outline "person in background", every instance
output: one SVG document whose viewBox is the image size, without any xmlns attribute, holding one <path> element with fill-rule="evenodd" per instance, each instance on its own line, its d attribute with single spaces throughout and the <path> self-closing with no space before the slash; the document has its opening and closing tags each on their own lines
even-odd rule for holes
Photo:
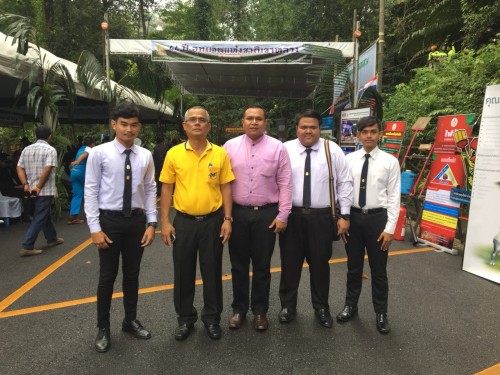
<svg viewBox="0 0 500 375">
<path fill-rule="evenodd" d="M 290 158 L 282 142 L 265 134 L 266 126 L 266 113 L 262 106 L 255 104 L 245 108 L 241 121 L 245 134 L 227 141 L 223 147 L 229 156 L 236 179 L 231 183 L 233 200 L 233 229 L 229 244 L 229 253 L 232 267 L 233 303 L 232 302 L 233 313 L 228 326 L 233 329 L 240 328 L 250 307 L 254 317 L 253 325 L 256 330 L 266 331 L 269 326 L 267 314 L 269 306 L 269 297 L 271 278 L 270 265 L 277 234 L 285 231 L 292 204 L 292 191 Z M 251 297 L 249 270 L 250 262 L 252 266 L 252 274 Z"/>
<path fill-rule="evenodd" d="M 8 158 L 8 154 L 4 153 L 0 153 L 0 192 L 3 196 L 10 197 L 20 198 L 23 206 L 22 220 L 26 222 L 31 222 L 32 199 L 24 192 L 24 186 L 20 182 L 15 169 L 13 162 Z"/>
<path fill-rule="evenodd" d="M 389 247 L 392 242 L 400 207 L 400 191 L 401 178 L 398 160 L 393 156 L 378 148 L 378 142 L 382 134 L 381 122 L 375 117 L 363 117 L 357 124 L 357 135 L 363 147 L 359 150 L 347 155 L 349 169 L 354 181 L 354 197 L 351 209 L 351 221 L 346 248 L 348 259 L 347 288 L 344 309 L 336 317 L 339 322 L 346 322 L 356 315 L 358 310 L 358 301 L 362 286 L 362 279 L 365 251 L 368 257 L 372 278 L 372 301 L 376 316 L 376 325 L 378 332 L 387 333 L 391 330 L 387 316 L 388 302 L 388 293 L 387 264 Z"/>
<path fill-rule="evenodd" d="M 84 191 L 85 203 L 85 210 L 93 244 L 97 247 L 99 255 L 99 281 L 97 291 L 97 320 L 98 332 L 95 342 L 95 351 L 102 353 L 108 351 L 111 345 L 110 326 L 110 310 L 114 284 L 122 257 L 122 285 L 125 316 L 122 322 L 122 330 L 140 339 L 148 339 L 152 337 L 137 318 L 137 309 L 140 267 L 144 249 L 153 242 L 157 225 L 156 198 L 156 185 L 154 179 L 154 167 L 151 152 L 134 144 L 141 128 L 139 107 L 131 103 L 123 102 L 114 107 L 111 124 L 116 134 L 115 140 L 94 147 L 88 157 Z"/>
<path fill-rule="evenodd" d="M 52 138 L 52 132 L 50 128 L 46 126 L 38 126 L 35 130 L 37 142 L 24 148 L 19 159 L 17 166 L 17 173 L 20 181 L 24 188 L 25 193 L 35 198 L 33 201 L 33 218 L 27 231 L 22 244 L 23 248 L 18 252 L 22 256 L 29 256 L 41 254 L 42 250 L 33 248 L 40 231 L 42 230 L 47 241 L 47 247 L 52 247 L 64 243 L 64 239 L 57 237 L 57 232 L 53 223 L 51 213 L 52 202 L 57 191 L 55 179 L 55 169 L 57 166 L 57 153 L 54 147 L 48 145 Z"/>
<path fill-rule="evenodd" d="M 157 196 L 159 197 L 161 194 L 161 188 L 162 184 L 159 180 L 159 178 L 167 152 L 169 148 L 165 141 L 165 137 L 162 135 L 158 135 L 156 140 L 156 144 L 153 151 L 153 158 L 155 166 L 155 178 L 157 186 Z"/>
<path fill-rule="evenodd" d="M 91 150 L 95 145 L 94 139 L 90 137 L 85 137 L 83 141 L 84 143 L 77 152 L 74 161 L 70 163 L 71 174 L 70 175 L 73 194 L 70 207 L 70 214 L 67 223 L 68 225 L 84 223 L 84 220 L 78 218 L 80 211 L 82 201 L 84 192 L 85 177 L 87 158 Z"/>
</svg>

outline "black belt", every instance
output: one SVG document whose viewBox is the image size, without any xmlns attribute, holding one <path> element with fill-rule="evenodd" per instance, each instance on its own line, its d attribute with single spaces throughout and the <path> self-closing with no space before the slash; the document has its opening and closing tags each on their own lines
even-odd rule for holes
<svg viewBox="0 0 500 375">
<path fill-rule="evenodd" d="M 351 207 L 351 212 L 354 212 L 364 214 L 374 214 L 384 212 L 388 211 L 387 210 L 386 208 L 378 208 L 368 209 L 353 207 Z"/>
<path fill-rule="evenodd" d="M 278 205 L 278 203 L 271 203 L 259 206 L 251 206 L 241 205 L 234 203 L 232 204 L 236 207 L 255 210 L 259 210 L 275 207 L 279 206 Z"/>
<path fill-rule="evenodd" d="M 315 215 L 331 213 L 331 209 L 330 207 L 322 208 L 312 208 L 296 207 L 292 207 L 292 213 L 298 213 L 306 215 Z"/>
<path fill-rule="evenodd" d="M 219 215 L 221 214 L 221 210 L 219 209 L 215 211 L 208 214 L 204 215 L 195 216 L 187 214 L 178 210 L 176 210 L 178 215 L 196 221 L 201 222 L 206 220 L 217 215 Z"/>
<path fill-rule="evenodd" d="M 126 216 L 123 211 L 113 210 L 106 210 L 100 209 L 100 214 L 104 216 L 115 216 L 126 217 Z M 131 215 L 129 216 L 134 216 L 139 215 L 144 213 L 144 210 L 139 208 L 137 208 L 131 210 Z"/>
</svg>

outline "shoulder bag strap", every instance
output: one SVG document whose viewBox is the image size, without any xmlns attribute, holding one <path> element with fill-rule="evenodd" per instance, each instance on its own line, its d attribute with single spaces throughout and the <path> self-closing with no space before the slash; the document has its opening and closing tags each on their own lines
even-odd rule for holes
<svg viewBox="0 0 500 375">
<path fill-rule="evenodd" d="M 336 215 L 336 208 L 335 204 L 336 200 L 335 198 L 334 183 L 334 178 L 332 168 L 332 163 L 329 142 L 326 138 L 324 141 L 325 147 L 325 151 L 328 168 L 329 176 L 329 187 L 330 199 L 332 215 L 334 218 Z"/>
</svg>

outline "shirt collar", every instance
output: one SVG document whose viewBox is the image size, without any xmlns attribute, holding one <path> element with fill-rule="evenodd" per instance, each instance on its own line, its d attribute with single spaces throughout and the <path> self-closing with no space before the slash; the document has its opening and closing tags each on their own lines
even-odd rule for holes
<svg viewBox="0 0 500 375">
<path fill-rule="evenodd" d="M 194 150 L 190 144 L 188 139 L 186 142 L 185 140 L 184 146 L 185 150 Z M 213 149 L 212 148 L 212 143 L 207 140 L 207 144 L 205 150 L 205 151 Z"/>
<path fill-rule="evenodd" d="M 249 144 L 251 145 L 254 144 L 258 144 L 263 141 L 266 136 L 264 133 L 255 143 L 250 137 L 248 137 L 245 133 L 243 136 L 244 141 Z"/>
<path fill-rule="evenodd" d="M 315 144 L 310 147 L 308 147 L 314 151 L 318 151 L 323 144 L 323 140 L 321 137 Z M 300 154 L 304 153 L 307 147 L 303 146 L 297 137 L 297 143 L 299 151 Z"/>
<path fill-rule="evenodd" d="M 377 145 L 373 150 L 369 153 L 371 158 L 375 159 L 379 152 L 379 149 Z M 365 157 L 366 151 L 363 149 L 361 149 L 361 157 L 359 158 L 363 159 Z"/>
<path fill-rule="evenodd" d="M 115 138 L 113 141 L 116 148 L 119 152 L 122 155 L 127 148 L 124 146 L 119 142 Z M 138 146 L 134 144 L 133 144 L 131 148 L 130 148 L 134 154 L 137 154 L 137 148 Z"/>
</svg>

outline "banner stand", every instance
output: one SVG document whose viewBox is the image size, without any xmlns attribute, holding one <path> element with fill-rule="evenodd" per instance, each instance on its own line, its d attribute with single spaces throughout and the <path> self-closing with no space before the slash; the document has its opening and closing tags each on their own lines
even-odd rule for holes
<svg viewBox="0 0 500 375">
<path fill-rule="evenodd" d="M 441 251 L 446 252 L 452 255 L 458 255 L 458 250 L 454 249 L 450 249 L 446 247 L 439 245 L 423 239 L 422 238 L 418 238 L 418 242 L 425 244 L 431 247 L 433 247 Z"/>
</svg>

